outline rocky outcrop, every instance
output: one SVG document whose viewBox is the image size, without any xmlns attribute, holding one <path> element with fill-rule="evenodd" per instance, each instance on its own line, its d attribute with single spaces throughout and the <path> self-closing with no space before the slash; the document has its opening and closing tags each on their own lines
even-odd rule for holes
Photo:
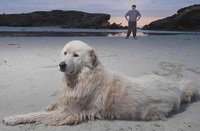
<svg viewBox="0 0 200 131">
<path fill-rule="evenodd" d="M 39 11 L 30 13 L 16 14 L 0 14 L 0 26 L 60 26 L 66 28 L 109 28 L 110 24 L 108 21 L 110 19 L 110 15 L 108 14 L 89 13 L 77 11 L 66 11 L 58 10 L 55 10 L 51 11 Z"/>
<path fill-rule="evenodd" d="M 109 27 L 109 29 L 127 29 L 129 27 L 125 26 L 122 26 L 122 23 L 118 24 L 116 23 L 112 23 Z"/>
<path fill-rule="evenodd" d="M 152 22 L 149 24 L 144 26 L 142 29 L 149 30 L 171 30 L 188 31 L 200 31 L 200 4 L 196 5 L 194 5 L 187 7 L 181 9 L 177 11 L 177 14 L 175 14 L 169 17 Z"/>
</svg>

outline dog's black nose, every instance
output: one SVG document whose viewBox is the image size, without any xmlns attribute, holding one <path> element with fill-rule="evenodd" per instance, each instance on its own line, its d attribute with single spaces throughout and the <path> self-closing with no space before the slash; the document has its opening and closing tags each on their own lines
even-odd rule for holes
<svg viewBox="0 0 200 131">
<path fill-rule="evenodd" d="M 67 66 L 65 62 L 60 62 L 59 67 L 60 65 L 60 69 L 64 70 Z"/>
</svg>

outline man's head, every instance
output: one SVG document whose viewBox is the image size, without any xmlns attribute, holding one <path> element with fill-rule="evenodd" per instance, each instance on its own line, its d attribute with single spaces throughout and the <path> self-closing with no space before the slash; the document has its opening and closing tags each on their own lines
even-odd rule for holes
<svg viewBox="0 0 200 131">
<path fill-rule="evenodd" d="M 136 5 L 132 5 L 132 10 L 135 10 L 136 9 Z"/>
</svg>

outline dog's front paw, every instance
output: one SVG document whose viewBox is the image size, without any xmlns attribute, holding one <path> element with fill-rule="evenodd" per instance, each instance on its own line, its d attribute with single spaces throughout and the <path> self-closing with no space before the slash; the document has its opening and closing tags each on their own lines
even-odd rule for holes
<svg viewBox="0 0 200 131">
<path fill-rule="evenodd" d="M 44 109 L 44 111 L 51 111 L 56 109 L 57 107 L 57 103 L 52 103 L 54 104 L 51 104 Z"/>
<path fill-rule="evenodd" d="M 3 124 L 7 125 L 14 126 L 18 124 L 19 124 L 16 118 L 14 117 L 5 117 L 2 121 Z"/>
</svg>

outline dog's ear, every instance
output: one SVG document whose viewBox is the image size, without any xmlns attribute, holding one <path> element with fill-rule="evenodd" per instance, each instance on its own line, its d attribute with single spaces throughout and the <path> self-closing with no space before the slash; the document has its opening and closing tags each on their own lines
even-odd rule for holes
<svg viewBox="0 0 200 131">
<path fill-rule="evenodd" d="M 94 49 L 90 49 L 87 54 L 86 60 L 85 58 L 83 62 L 84 66 L 91 68 L 89 69 L 93 69 L 97 66 L 98 66 L 99 63 L 98 58 L 96 54 Z"/>
<path fill-rule="evenodd" d="M 93 49 L 89 51 L 89 53 L 91 60 L 92 65 L 95 66 L 96 65 L 97 57 L 94 50 Z"/>
<path fill-rule="evenodd" d="M 94 50 L 95 49 L 91 49 L 89 52 L 89 53 L 91 64 L 93 68 L 97 66 L 98 64 L 98 59 L 96 54 Z"/>
</svg>

